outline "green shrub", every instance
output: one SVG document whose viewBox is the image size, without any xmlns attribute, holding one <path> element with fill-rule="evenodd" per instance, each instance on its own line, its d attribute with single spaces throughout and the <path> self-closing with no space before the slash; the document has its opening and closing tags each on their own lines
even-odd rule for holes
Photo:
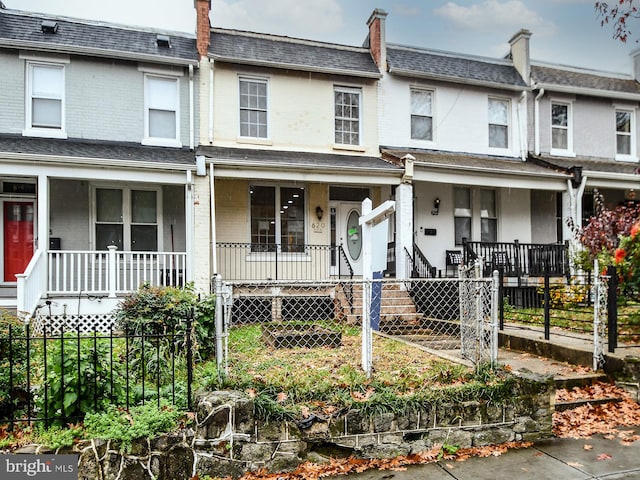
<svg viewBox="0 0 640 480">
<path fill-rule="evenodd" d="M 16 340 L 15 336 L 24 337 L 25 333 L 24 325 L 16 316 L 0 309 L 0 419 L 6 419 L 26 400 L 28 395 L 26 383 L 27 355 L 25 340 Z M 10 339 L 10 327 L 12 337 Z"/>
</svg>

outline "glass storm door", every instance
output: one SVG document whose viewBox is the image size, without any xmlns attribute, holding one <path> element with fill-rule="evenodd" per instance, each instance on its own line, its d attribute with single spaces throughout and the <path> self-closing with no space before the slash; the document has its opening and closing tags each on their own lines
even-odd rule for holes
<svg viewBox="0 0 640 480">
<path fill-rule="evenodd" d="M 359 224 L 360 210 L 360 203 L 342 203 L 340 206 L 339 224 L 341 224 L 340 241 L 353 270 L 354 275 L 358 276 L 362 275 L 362 230 Z"/>
<path fill-rule="evenodd" d="M 4 201 L 3 216 L 4 275 L 3 282 L 16 282 L 16 274 L 23 273 L 33 255 L 34 241 L 34 204 L 31 202 L 14 202 Z"/>
</svg>

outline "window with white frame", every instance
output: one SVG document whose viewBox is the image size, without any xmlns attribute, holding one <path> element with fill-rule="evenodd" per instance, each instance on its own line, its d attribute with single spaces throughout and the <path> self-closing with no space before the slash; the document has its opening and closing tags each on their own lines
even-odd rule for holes
<svg viewBox="0 0 640 480">
<path fill-rule="evenodd" d="M 480 208 L 481 230 L 481 242 L 497 242 L 497 226 L 496 203 L 496 193 L 494 190 L 482 189 L 480 192 Z"/>
<path fill-rule="evenodd" d="M 144 78 L 145 86 L 145 138 L 142 142 L 146 144 L 165 146 L 180 146 L 179 111 L 179 81 L 178 77 L 145 74 Z"/>
<path fill-rule="evenodd" d="M 277 250 L 283 252 L 304 252 L 305 238 L 305 202 L 304 187 L 288 187 L 253 185 L 250 188 L 251 222 L 251 252 L 272 252 Z"/>
<path fill-rule="evenodd" d="M 551 105 L 551 110 L 552 146 L 551 144 L 552 151 L 568 152 L 572 150 L 572 138 L 571 117 L 571 106 L 567 103 L 559 103 L 553 102 Z"/>
<path fill-rule="evenodd" d="M 471 241 L 472 227 L 472 204 L 471 189 L 466 187 L 454 187 L 454 229 L 455 245 L 462 245 L 463 237 Z"/>
<path fill-rule="evenodd" d="M 334 91 L 335 113 L 335 143 L 343 145 L 360 145 L 360 137 L 361 93 L 360 89 L 341 87 L 336 87 Z"/>
<path fill-rule="evenodd" d="M 634 112 L 631 110 L 615 109 L 616 133 L 616 159 L 635 159 L 635 123 Z"/>
<path fill-rule="evenodd" d="M 489 147 L 505 149 L 509 146 L 509 109 L 510 104 L 508 100 L 496 99 L 490 98 L 488 103 L 489 131 Z"/>
<path fill-rule="evenodd" d="M 119 250 L 142 251 L 158 251 L 159 243 L 159 190 L 122 188 L 96 187 L 94 191 L 95 245 L 97 250 L 104 250 L 111 245 L 117 246 Z"/>
<path fill-rule="evenodd" d="M 432 108 L 433 92 L 425 90 L 411 89 L 411 139 L 433 141 L 433 129 Z"/>
<path fill-rule="evenodd" d="M 25 134 L 54 137 L 66 137 L 64 116 L 65 112 L 65 69 L 63 64 L 46 63 L 26 61 L 27 75 L 26 106 L 26 123 Z"/>
<path fill-rule="evenodd" d="M 268 81 L 262 79 L 244 78 L 239 78 L 240 132 L 240 137 L 268 138 L 267 82 Z"/>
</svg>

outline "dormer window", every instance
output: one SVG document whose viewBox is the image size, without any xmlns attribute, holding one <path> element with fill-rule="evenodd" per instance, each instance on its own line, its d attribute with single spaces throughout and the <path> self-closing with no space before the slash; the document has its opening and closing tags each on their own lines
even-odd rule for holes
<svg viewBox="0 0 640 480">
<path fill-rule="evenodd" d="M 41 24 L 41 27 L 42 33 L 49 34 L 53 34 L 57 33 L 58 28 L 58 24 L 56 21 L 48 20 L 43 20 Z"/>
<path fill-rule="evenodd" d="M 156 42 L 158 47 L 163 48 L 171 48 L 171 43 L 170 38 L 168 35 L 158 34 L 157 37 Z"/>
</svg>

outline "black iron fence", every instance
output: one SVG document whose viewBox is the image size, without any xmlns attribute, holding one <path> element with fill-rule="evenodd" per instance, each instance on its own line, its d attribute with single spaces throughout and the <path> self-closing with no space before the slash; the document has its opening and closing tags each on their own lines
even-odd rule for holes
<svg viewBox="0 0 640 480">
<path fill-rule="evenodd" d="M 504 287 L 504 282 L 500 281 L 500 329 L 504 328 L 505 323 L 518 325 L 522 328 L 530 327 L 543 329 L 546 341 L 554 333 L 570 336 L 574 335 L 584 338 L 593 334 L 595 309 L 594 300 L 594 277 L 591 273 L 570 276 L 569 281 L 555 281 L 550 272 L 546 270 L 541 284 L 516 287 Z M 640 345 L 640 292 L 621 291 L 617 281 L 618 275 L 615 267 L 607 267 L 607 298 L 606 311 L 607 325 L 606 329 L 608 349 L 611 353 L 621 346 Z"/>
<path fill-rule="evenodd" d="M 47 426 L 55 424 L 64 425 L 80 421 L 88 412 L 100 412 L 110 405 L 126 408 L 150 402 L 167 403 L 188 411 L 192 409 L 193 360 L 194 345 L 192 328 L 194 320 L 190 316 L 169 329 L 157 323 L 136 324 L 135 330 L 83 333 L 78 329 L 69 332 L 49 334 L 46 327 L 42 333 L 35 333 L 29 325 L 9 325 L 0 339 L 0 363 L 4 369 L 0 377 L 0 423 L 42 422 Z"/>
<path fill-rule="evenodd" d="M 516 241 L 512 243 L 506 242 L 473 242 L 463 239 L 463 259 L 465 265 L 469 265 L 479 258 L 483 259 L 485 276 L 489 276 L 493 270 L 500 269 L 506 277 L 539 277 L 544 275 L 545 265 L 548 265 L 548 274 L 553 277 L 569 277 L 569 263 L 568 246 L 564 244 L 529 244 Z"/>
</svg>

